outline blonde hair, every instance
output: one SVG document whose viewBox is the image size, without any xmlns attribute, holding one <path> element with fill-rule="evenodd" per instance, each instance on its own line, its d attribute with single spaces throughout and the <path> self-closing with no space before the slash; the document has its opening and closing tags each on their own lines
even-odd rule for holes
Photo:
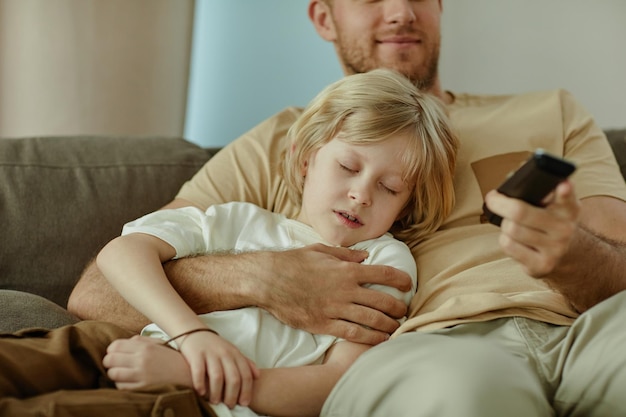
<svg viewBox="0 0 626 417">
<path fill-rule="evenodd" d="M 334 138 L 353 144 L 362 145 L 382 142 L 394 135 L 407 134 L 411 139 L 402 157 L 403 180 L 415 186 L 400 216 L 390 231 L 397 237 L 402 240 L 409 238 L 416 242 L 439 227 L 454 207 L 453 179 L 458 141 L 450 127 L 446 112 L 438 99 L 420 91 L 406 78 L 395 71 L 387 69 L 376 69 L 365 73 L 346 76 L 325 88 L 309 103 L 302 114 L 290 128 L 287 134 L 288 139 L 281 172 L 286 183 L 289 196 L 296 205 L 301 206 L 304 184 L 303 167 L 312 154 Z"/>
</svg>

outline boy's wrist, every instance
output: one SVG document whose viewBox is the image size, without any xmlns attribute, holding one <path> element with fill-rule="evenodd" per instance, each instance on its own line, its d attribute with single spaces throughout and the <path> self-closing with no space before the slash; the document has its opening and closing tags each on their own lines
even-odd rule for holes
<svg viewBox="0 0 626 417">
<path fill-rule="evenodd" d="M 179 351 L 186 338 L 190 335 L 194 333 L 203 332 L 210 332 L 215 334 L 219 336 L 219 334 L 214 330 L 207 327 L 198 328 L 186 331 L 168 339 L 161 343 L 166 346 L 171 346 L 171 343 L 177 341 L 176 345 L 177 345 Z"/>
</svg>

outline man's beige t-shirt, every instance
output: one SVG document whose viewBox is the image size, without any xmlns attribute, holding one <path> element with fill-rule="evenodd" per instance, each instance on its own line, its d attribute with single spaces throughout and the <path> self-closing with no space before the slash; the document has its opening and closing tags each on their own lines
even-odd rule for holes
<svg viewBox="0 0 626 417">
<path fill-rule="evenodd" d="M 498 244 L 499 228 L 488 223 L 481 216 L 485 193 L 495 188 L 537 148 L 565 157 L 577 165 L 577 170 L 572 177 L 578 198 L 604 195 L 626 200 L 626 186 L 607 140 L 588 112 L 566 91 L 556 90 L 518 95 L 499 96 L 457 95 L 447 110 L 461 143 L 455 176 L 456 206 L 441 228 L 419 244 L 407 241 L 416 260 L 418 273 L 418 290 L 409 308 L 409 318 L 395 334 L 413 330 L 430 330 L 465 322 L 488 320 L 501 317 L 520 316 L 560 325 L 570 324 L 577 314 L 563 296 L 549 288 L 543 281 L 526 275 L 518 264 L 503 253 Z M 268 119 L 223 149 L 183 187 L 177 196 L 206 209 L 209 205 L 231 201 L 248 201 L 292 218 L 298 210 L 289 200 L 278 170 L 287 130 L 301 113 L 301 109 L 289 108 Z"/>
</svg>

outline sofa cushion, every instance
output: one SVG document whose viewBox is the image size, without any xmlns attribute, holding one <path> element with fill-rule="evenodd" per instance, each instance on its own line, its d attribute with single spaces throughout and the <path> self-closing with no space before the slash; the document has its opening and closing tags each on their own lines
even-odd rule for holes
<svg viewBox="0 0 626 417">
<path fill-rule="evenodd" d="M 0 290 L 0 311 L 2 314 L 2 320 L 0 320 L 0 333 L 12 333 L 25 328 L 55 328 L 78 322 L 78 318 L 70 313 L 64 308 L 41 296 L 22 291 L 4 290 Z"/>
<path fill-rule="evenodd" d="M 156 209 L 171 201 L 183 183 L 193 175 L 213 155 L 214 150 L 204 149 L 179 138 L 86 137 L 56 137 L 0 139 L 0 210 L 3 226 L 0 235 L 0 288 L 25 291 L 43 296 L 62 306 L 66 305 L 68 297 L 83 268 L 105 243 L 119 234 L 124 223 Z"/>
</svg>

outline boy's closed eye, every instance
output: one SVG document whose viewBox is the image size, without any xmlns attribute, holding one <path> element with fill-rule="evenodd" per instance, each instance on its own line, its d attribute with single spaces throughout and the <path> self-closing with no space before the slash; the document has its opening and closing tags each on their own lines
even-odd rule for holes
<svg viewBox="0 0 626 417">
<path fill-rule="evenodd" d="M 388 193 L 394 196 L 398 195 L 399 193 L 399 191 L 397 191 L 391 187 L 382 183 L 380 183 L 380 186 Z"/>
<path fill-rule="evenodd" d="M 359 172 L 358 168 L 349 164 L 347 164 L 339 162 L 339 165 L 341 169 L 346 171 L 350 173 L 357 173 Z"/>
</svg>

